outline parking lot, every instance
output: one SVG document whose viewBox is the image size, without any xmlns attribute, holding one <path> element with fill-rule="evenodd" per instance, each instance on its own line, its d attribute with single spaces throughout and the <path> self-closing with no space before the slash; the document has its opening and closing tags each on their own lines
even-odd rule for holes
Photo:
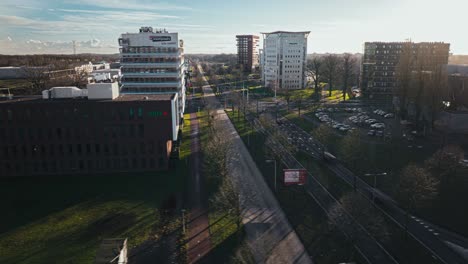
<svg viewBox="0 0 468 264">
<path fill-rule="evenodd" d="M 369 107 L 360 107 L 356 108 L 346 107 L 325 107 L 317 109 L 313 114 L 313 117 L 318 121 L 331 127 L 341 134 L 344 135 L 352 131 L 356 131 L 372 140 L 381 141 L 390 139 L 392 135 L 391 131 L 395 116 L 391 113 L 378 109 L 372 109 Z"/>
</svg>

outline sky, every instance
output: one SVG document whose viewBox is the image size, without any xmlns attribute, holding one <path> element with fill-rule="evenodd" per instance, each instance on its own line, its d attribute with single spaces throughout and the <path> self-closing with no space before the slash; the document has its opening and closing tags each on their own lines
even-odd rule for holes
<svg viewBox="0 0 468 264">
<path fill-rule="evenodd" d="M 0 0 L 0 54 L 35 54 L 48 53 L 73 54 L 72 41 L 76 41 L 77 53 L 118 53 L 118 39 L 121 33 L 138 31 L 141 26 L 151 26 L 155 28 L 165 28 L 170 32 L 179 32 L 179 38 L 184 39 L 185 53 L 236 53 L 235 34 L 258 34 L 277 30 L 298 31 L 311 31 L 308 40 L 308 53 L 339 53 L 348 52 L 355 53 L 363 51 L 363 43 L 367 41 L 402 41 L 410 39 L 416 42 L 429 41 L 441 41 L 451 43 L 451 52 L 455 54 L 468 54 L 468 33 L 467 28 L 468 0 L 282 0 L 179 0 L 161 1 L 139 0 Z"/>
</svg>

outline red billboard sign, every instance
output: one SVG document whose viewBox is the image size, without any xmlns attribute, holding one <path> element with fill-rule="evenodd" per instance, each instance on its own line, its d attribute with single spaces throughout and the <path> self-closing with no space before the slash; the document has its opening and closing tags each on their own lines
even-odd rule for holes
<svg viewBox="0 0 468 264">
<path fill-rule="evenodd" d="M 302 185 L 306 184 L 307 175 L 307 171 L 304 169 L 285 169 L 284 172 L 284 183 L 286 186 L 291 185 Z"/>
</svg>

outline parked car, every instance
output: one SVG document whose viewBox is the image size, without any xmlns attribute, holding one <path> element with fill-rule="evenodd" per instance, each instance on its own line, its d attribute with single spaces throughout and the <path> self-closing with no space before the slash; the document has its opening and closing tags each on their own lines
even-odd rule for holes
<svg viewBox="0 0 468 264">
<path fill-rule="evenodd" d="M 369 130 L 367 134 L 369 136 L 374 136 L 375 134 L 375 130 Z"/>
<path fill-rule="evenodd" d="M 377 128 L 375 129 L 385 128 L 385 124 L 383 123 L 375 123 L 371 125 L 371 128 Z"/>
<path fill-rule="evenodd" d="M 384 118 L 393 118 L 394 116 L 394 114 L 392 113 L 386 113 L 388 114 L 384 115 Z"/>
</svg>

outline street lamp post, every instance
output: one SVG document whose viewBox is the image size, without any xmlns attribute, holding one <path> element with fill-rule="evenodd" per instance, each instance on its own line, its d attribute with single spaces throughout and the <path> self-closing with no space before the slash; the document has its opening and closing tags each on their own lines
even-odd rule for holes
<svg viewBox="0 0 468 264">
<path fill-rule="evenodd" d="M 377 181 L 377 176 L 385 176 L 388 174 L 385 172 L 381 173 L 373 173 L 375 174 L 368 173 L 363 175 L 366 176 L 373 176 L 374 178 L 373 188 L 372 193 L 372 202 L 374 205 L 375 207 L 375 196 Z"/>
<path fill-rule="evenodd" d="M 182 223 L 183 233 L 185 236 L 186 231 L 185 224 L 185 209 L 183 209 L 181 210 L 182 214 Z"/>
<path fill-rule="evenodd" d="M 270 163 L 272 163 L 273 161 L 274 165 L 274 189 L 276 193 L 277 189 L 277 178 L 276 159 L 272 159 L 268 160 L 265 160 L 265 162 Z"/>
</svg>

